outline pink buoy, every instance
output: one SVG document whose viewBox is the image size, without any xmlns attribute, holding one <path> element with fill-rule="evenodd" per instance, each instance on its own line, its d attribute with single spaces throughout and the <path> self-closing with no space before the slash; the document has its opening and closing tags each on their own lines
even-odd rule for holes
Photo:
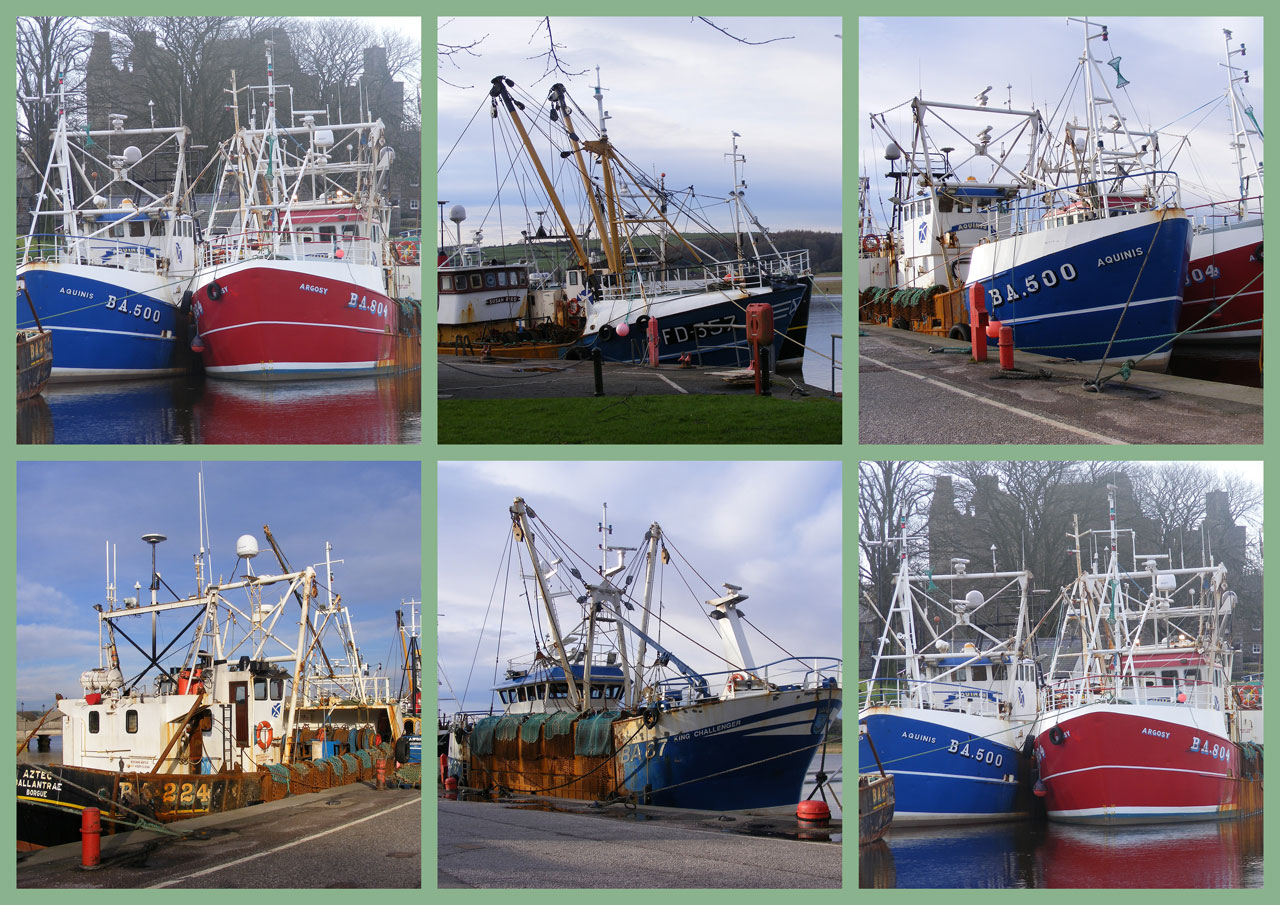
<svg viewBox="0 0 1280 905">
<path fill-rule="evenodd" d="M 629 325 L 625 322 L 619 324 L 616 329 L 617 336 L 624 337 L 629 336 L 630 329 Z"/>
</svg>

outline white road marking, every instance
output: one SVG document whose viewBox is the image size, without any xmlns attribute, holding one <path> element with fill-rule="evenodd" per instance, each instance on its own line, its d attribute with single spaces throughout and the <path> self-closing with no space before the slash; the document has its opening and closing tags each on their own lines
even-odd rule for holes
<svg viewBox="0 0 1280 905">
<path fill-rule="evenodd" d="M 994 400 L 982 396 L 959 388 L 939 380 L 910 372 L 869 357 L 861 353 L 859 359 L 925 382 L 1007 412 L 1021 416 L 1055 428 L 1063 430 L 1107 444 L 1118 445 L 1129 445 L 1124 441 L 1113 438 L 1065 423 Z"/>
<path fill-rule="evenodd" d="M 660 372 L 654 371 L 655 375 L 682 394 L 688 394 L 688 391 L 677 384 Z"/>
<path fill-rule="evenodd" d="M 409 800 L 390 808 L 297 840 L 281 845 L 269 850 L 250 855 L 222 864 L 191 873 L 148 887 L 157 889 L 174 886 L 187 880 L 217 872 L 241 864 L 305 843 L 393 812 L 407 806 L 414 805 L 421 806 L 421 798 Z"/>
</svg>

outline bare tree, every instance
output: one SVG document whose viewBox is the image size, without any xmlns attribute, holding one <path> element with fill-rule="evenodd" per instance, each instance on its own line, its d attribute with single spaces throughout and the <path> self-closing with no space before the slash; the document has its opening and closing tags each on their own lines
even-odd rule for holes
<svg viewBox="0 0 1280 905">
<path fill-rule="evenodd" d="M 57 122 L 58 109 L 55 101 L 47 96 L 56 93 L 59 73 L 64 76 L 69 118 L 74 124 L 82 114 L 84 107 L 83 84 L 87 42 L 80 17 L 21 17 L 17 19 L 16 44 L 17 104 L 17 136 L 19 152 L 19 172 L 23 171 L 22 161 L 39 171 L 47 164 L 51 146 L 51 134 Z"/>
<path fill-rule="evenodd" d="M 899 564 L 899 547 L 883 543 L 884 538 L 900 535 L 900 527 L 904 522 L 909 533 L 923 530 L 926 505 L 932 489 L 932 477 L 923 463 L 907 461 L 860 462 L 858 500 L 859 514 L 860 582 L 863 590 L 871 595 L 882 613 L 892 595 L 894 575 Z M 922 550 L 923 542 L 908 545 L 908 554 Z"/>
</svg>

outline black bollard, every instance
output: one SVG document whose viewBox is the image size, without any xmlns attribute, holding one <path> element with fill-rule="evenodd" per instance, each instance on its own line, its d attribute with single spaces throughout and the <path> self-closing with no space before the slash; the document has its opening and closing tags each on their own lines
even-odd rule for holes
<svg viewBox="0 0 1280 905">
<path fill-rule="evenodd" d="M 770 351 L 770 347 L 766 345 L 762 345 L 759 351 L 759 357 L 761 384 L 761 395 L 767 396 L 771 396 L 769 359 Z"/>
<path fill-rule="evenodd" d="M 595 386 L 595 396 L 600 397 L 605 395 L 603 385 L 602 362 L 602 354 L 599 348 L 597 347 L 592 349 L 591 356 L 593 366 Z"/>
</svg>

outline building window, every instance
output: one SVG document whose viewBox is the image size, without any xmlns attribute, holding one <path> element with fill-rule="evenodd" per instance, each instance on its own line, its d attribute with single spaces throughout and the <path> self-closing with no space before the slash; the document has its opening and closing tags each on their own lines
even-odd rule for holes
<svg viewBox="0 0 1280 905">
<path fill-rule="evenodd" d="M 420 205 L 419 201 L 415 199 L 411 199 L 409 202 L 409 209 L 412 211 L 416 211 L 420 209 Z"/>
<path fill-rule="evenodd" d="M 1259 643 L 1253 643 L 1251 646 L 1251 653 L 1255 655 L 1260 655 L 1262 652 L 1262 645 Z"/>
<path fill-rule="evenodd" d="M 100 720 L 100 713 L 95 710 L 89 712 L 88 727 L 89 732 L 95 734 L 99 732 Z"/>
<path fill-rule="evenodd" d="M 126 733 L 135 734 L 138 732 L 138 711 L 131 709 L 126 711 L 125 718 L 125 725 Z"/>
</svg>

